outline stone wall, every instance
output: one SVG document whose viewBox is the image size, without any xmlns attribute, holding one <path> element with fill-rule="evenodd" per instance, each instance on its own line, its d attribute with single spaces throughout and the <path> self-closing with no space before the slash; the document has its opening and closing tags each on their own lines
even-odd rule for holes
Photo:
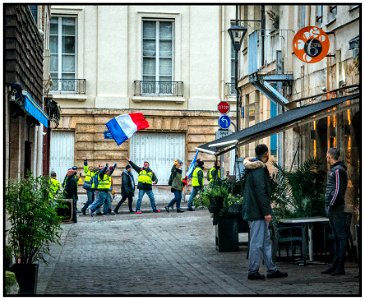
<svg viewBox="0 0 365 300">
<path fill-rule="evenodd" d="M 125 110 L 119 111 L 115 110 L 97 109 L 91 109 L 87 110 L 79 109 L 63 109 L 61 119 L 58 128 L 53 130 L 71 130 L 75 132 L 75 163 L 81 171 L 83 167 L 83 161 L 87 158 L 90 166 L 96 166 L 107 162 L 110 164 L 116 162 L 118 166 L 116 171 L 113 174 L 113 181 L 118 194 L 120 193 L 120 185 L 122 168 L 126 163 L 124 157 L 130 157 L 129 148 L 129 140 L 118 147 L 114 140 L 110 140 L 104 139 L 104 133 L 107 129 L 105 125 L 112 117 L 129 112 Z M 215 139 L 215 133 L 218 128 L 217 124 L 218 112 L 176 111 L 146 111 L 140 110 L 148 120 L 150 127 L 143 131 L 150 132 L 162 132 L 185 133 L 186 137 L 185 142 L 185 169 L 187 170 L 196 152 L 195 147 Z M 205 161 L 205 176 L 208 169 L 213 166 L 215 160 L 215 156 L 203 153 L 199 153 L 199 158 Z M 165 194 L 170 192 L 170 188 L 163 187 L 159 187 L 155 190 L 161 189 L 160 193 Z M 228 169 L 228 155 L 226 155 L 226 165 Z M 80 187 L 79 191 L 83 194 L 84 190 Z"/>
</svg>

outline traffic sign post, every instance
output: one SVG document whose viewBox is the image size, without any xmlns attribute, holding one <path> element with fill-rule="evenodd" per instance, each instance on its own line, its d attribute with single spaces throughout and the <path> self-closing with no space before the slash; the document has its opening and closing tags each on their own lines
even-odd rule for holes
<svg viewBox="0 0 365 300">
<path fill-rule="evenodd" d="M 218 124 L 221 129 L 228 129 L 230 127 L 231 123 L 231 121 L 229 117 L 225 115 L 221 115 L 218 120 Z"/>
</svg>

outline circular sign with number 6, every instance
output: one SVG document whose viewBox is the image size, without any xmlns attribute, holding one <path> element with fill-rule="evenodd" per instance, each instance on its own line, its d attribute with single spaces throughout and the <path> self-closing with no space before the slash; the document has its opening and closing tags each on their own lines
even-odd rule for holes
<svg viewBox="0 0 365 300">
<path fill-rule="evenodd" d="M 314 26 L 308 26 L 299 30 L 294 37 L 293 42 L 293 47 L 295 55 L 301 60 L 307 63 L 314 63 L 318 62 L 324 58 L 327 54 L 329 50 L 330 44 L 328 36 L 321 28 Z"/>
</svg>

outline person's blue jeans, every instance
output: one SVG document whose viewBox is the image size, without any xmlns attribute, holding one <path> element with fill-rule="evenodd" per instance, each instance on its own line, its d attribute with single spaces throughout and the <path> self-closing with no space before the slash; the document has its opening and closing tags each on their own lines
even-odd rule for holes
<svg viewBox="0 0 365 300">
<path fill-rule="evenodd" d="M 94 190 L 90 189 L 86 189 L 87 195 L 87 201 L 82 208 L 81 211 L 84 213 L 88 207 L 94 200 L 95 199 Z"/>
<path fill-rule="evenodd" d="M 270 237 L 269 224 L 264 221 L 266 220 L 257 220 L 255 221 L 249 221 L 250 233 L 249 258 L 249 263 L 248 274 L 253 274 L 259 271 L 260 266 L 263 258 L 264 259 L 264 263 L 267 269 L 267 273 L 273 273 L 277 271 L 277 269 L 272 260 L 272 245 Z"/>
<path fill-rule="evenodd" d="M 189 198 L 187 206 L 188 208 L 192 208 L 193 202 L 194 199 L 197 194 L 201 189 L 201 187 L 193 187 L 192 191 Z"/>
<path fill-rule="evenodd" d="M 107 192 L 107 195 L 105 203 L 103 207 L 103 214 L 108 214 L 110 209 L 111 209 L 111 205 L 112 201 L 111 193 L 109 192 Z"/>
<path fill-rule="evenodd" d="M 99 190 L 98 193 L 97 199 L 89 206 L 90 212 L 93 213 L 96 209 L 100 208 L 104 203 L 104 208 L 107 200 L 107 195 L 108 191 Z"/>
<path fill-rule="evenodd" d="M 176 202 L 176 208 L 179 209 L 180 209 L 181 200 L 182 196 L 182 191 L 176 190 L 174 188 L 173 194 L 174 192 L 174 198 L 170 201 L 168 205 L 169 207 L 173 207 L 173 206 Z"/>
<path fill-rule="evenodd" d="M 142 200 L 143 197 L 145 193 L 146 193 L 149 198 L 151 207 L 154 212 L 156 210 L 156 206 L 153 192 L 151 191 L 153 190 L 147 190 L 139 189 L 138 199 L 137 202 L 136 207 L 136 211 L 140 211 Z"/>
</svg>

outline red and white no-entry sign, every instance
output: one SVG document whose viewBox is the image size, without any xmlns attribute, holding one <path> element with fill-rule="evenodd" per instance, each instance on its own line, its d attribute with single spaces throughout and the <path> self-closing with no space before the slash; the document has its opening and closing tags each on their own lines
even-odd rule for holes
<svg viewBox="0 0 365 300">
<path fill-rule="evenodd" d="M 225 113 L 229 112 L 230 108 L 230 104 L 226 101 L 221 101 L 220 103 L 219 101 L 218 107 L 218 111 L 222 114 L 227 114 Z"/>
</svg>

